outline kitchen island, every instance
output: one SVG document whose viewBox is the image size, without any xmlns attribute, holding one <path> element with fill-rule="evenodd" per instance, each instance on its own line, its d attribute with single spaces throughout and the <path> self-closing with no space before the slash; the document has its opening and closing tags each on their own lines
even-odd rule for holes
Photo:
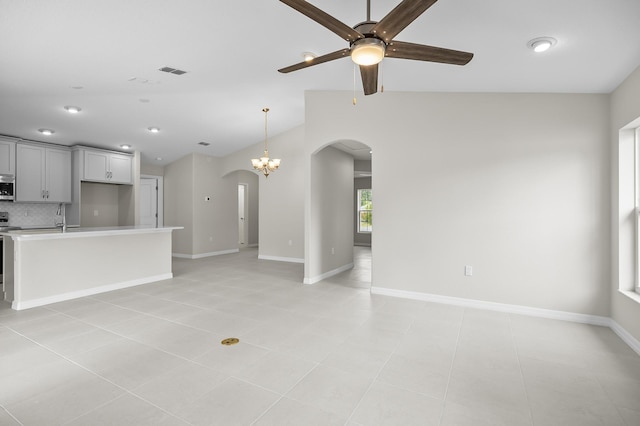
<svg viewBox="0 0 640 426">
<path fill-rule="evenodd" d="M 59 229 L 37 229 L 3 232 L 5 248 L 4 292 L 6 300 L 11 302 L 12 309 L 19 310 L 172 278 L 172 231 L 182 229 L 178 227 L 151 228 L 147 227 L 108 227 L 104 228 L 69 228 L 63 232 Z"/>
</svg>

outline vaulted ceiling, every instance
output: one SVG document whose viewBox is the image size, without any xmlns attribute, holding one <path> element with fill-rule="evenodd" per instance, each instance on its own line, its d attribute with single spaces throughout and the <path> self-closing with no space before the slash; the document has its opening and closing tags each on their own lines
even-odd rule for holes
<svg viewBox="0 0 640 426">
<path fill-rule="evenodd" d="M 349 47 L 343 39 L 277 0 L 222 1 L 218 0 L 0 0 L 0 134 L 66 145 L 83 144 L 117 150 L 124 143 L 141 152 L 143 161 L 164 165 L 192 151 L 220 157 L 263 140 L 263 107 L 269 106 L 269 135 L 274 135 L 304 123 L 304 90 L 345 90 L 345 102 L 351 102 L 354 85 L 354 64 L 346 58 L 283 75 L 276 70 L 301 61 L 303 52 L 322 54 Z M 459 66 L 387 58 L 382 68 L 385 91 L 524 92 L 609 93 L 640 64 L 640 0 L 439 0 L 395 38 L 475 53 L 469 65 Z M 366 18 L 366 0 L 314 0 L 310 2 L 352 27 Z M 555 47 L 538 55 L 526 46 L 529 40 L 545 35 L 558 39 Z M 371 19 L 380 20 L 401 0 L 371 0 Z M 158 70 L 164 66 L 186 71 L 182 76 Z M 356 95 L 363 98 L 360 76 L 356 75 Z M 44 127 L 56 130 L 49 138 L 37 132 Z M 63 107 L 76 106 L 83 110 L 77 114 L 69 114 Z M 158 127 L 160 132 L 153 135 L 147 128 Z"/>
</svg>

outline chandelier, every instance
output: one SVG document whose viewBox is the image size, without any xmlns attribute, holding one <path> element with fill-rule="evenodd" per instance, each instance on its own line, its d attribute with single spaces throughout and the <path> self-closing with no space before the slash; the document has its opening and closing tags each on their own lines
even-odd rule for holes
<svg viewBox="0 0 640 426">
<path fill-rule="evenodd" d="M 263 173 L 267 178 L 270 173 L 278 169 L 280 165 L 280 159 L 271 159 L 269 158 L 267 142 L 267 113 L 269 112 L 269 108 L 263 108 L 262 110 L 265 114 L 265 133 L 264 148 L 264 152 L 263 156 L 258 159 L 251 159 L 252 164 L 253 168 Z"/>
</svg>

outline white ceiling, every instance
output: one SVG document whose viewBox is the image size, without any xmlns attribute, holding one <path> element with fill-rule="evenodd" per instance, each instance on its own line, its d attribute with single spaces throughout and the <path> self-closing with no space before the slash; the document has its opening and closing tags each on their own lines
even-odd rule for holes
<svg viewBox="0 0 640 426">
<path fill-rule="evenodd" d="M 164 165 L 192 151 L 220 157 L 263 140 L 263 107 L 268 106 L 270 137 L 304 123 L 304 90 L 353 90 L 353 63 L 347 58 L 288 74 L 278 74 L 277 69 L 302 61 L 302 51 L 324 54 L 349 46 L 335 34 L 277 0 L 224 1 L 220 0 L 0 0 L 0 134 L 67 145 L 79 143 L 113 149 L 126 142 L 142 153 L 142 160 Z M 640 0 L 440 0 L 396 37 L 400 40 L 472 52 L 475 58 L 465 67 L 387 58 L 384 62 L 385 91 L 546 92 L 610 93 L 640 62 Z M 366 0 L 312 0 L 313 4 L 351 26 L 365 20 Z M 530 38 L 552 35 L 559 43 L 544 54 L 534 54 L 526 45 Z M 372 19 L 379 20 L 401 0 L 372 0 Z M 188 71 L 186 75 L 178 76 L 157 71 L 164 65 Z M 81 114 L 71 115 L 62 109 L 66 104 L 82 107 Z M 49 138 L 37 133 L 38 128 L 51 128 L 57 132 Z M 147 132 L 150 125 L 161 128 L 159 135 Z M 358 74 L 358 96 L 363 96 Z M 212 144 L 206 148 L 197 144 L 202 141 Z M 345 102 L 351 102 L 351 94 L 345 94 Z"/>
</svg>

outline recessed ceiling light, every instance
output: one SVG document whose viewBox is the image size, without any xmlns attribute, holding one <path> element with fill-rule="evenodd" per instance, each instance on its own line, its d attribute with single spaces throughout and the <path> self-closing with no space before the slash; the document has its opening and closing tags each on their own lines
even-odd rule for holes
<svg viewBox="0 0 640 426">
<path fill-rule="evenodd" d="M 202 141 L 203 142 L 198 142 L 199 145 L 205 146 L 209 146 L 210 144 L 210 143 Z"/>
<path fill-rule="evenodd" d="M 541 37 L 530 40 L 527 44 L 527 46 L 532 49 L 537 53 L 540 53 L 546 51 L 556 44 L 557 40 L 551 37 Z"/>
<path fill-rule="evenodd" d="M 311 52 L 303 52 L 302 55 L 304 59 L 305 62 L 308 62 L 316 58 L 317 56 L 317 55 Z"/>
<path fill-rule="evenodd" d="M 83 86 L 71 86 L 69 87 L 76 90 L 80 90 L 84 88 Z"/>
<path fill-rule="evenodd" d="M 157 133 L 161 130 L 157 127 L 149 127 L 148 130 L 152 133 Z"/>
<path fill-rule="evenodd" d="M 72 106 L 65 106 L 64 109 L 70 113 L 72 114 L 76 114 L 80 112 L 81 110 L 81 108 L 80 107 Z"/>
<path fill-rule="evenodd" d="M 138 100 L 142 103 L 149 103 L 150 101 L 151 100 L 144 98 L 142 98 Z"/>
<path fill-rule="evenodd" d="M 131 149 L 132 146 L 128 144 L 122 144 L 119 146 L 123 149 L 127 150 Z"/>
<path fill-rule="evenodd" d="M 156 161 L 162 161 L 162 157 L 156 157 Z"/>
<path fill-rule="evenodd" d="M 55 133 L 55 131 L 54 130 L 41 128 L 37 130 L 44 135 L 50 136 L 51 135 Z"/>
</svg>

